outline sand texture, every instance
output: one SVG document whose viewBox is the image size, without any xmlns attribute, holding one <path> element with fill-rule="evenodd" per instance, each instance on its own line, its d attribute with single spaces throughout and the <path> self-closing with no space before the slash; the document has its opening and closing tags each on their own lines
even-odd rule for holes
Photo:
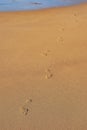
<svg viewBox="0 0 87 130">
<path fill-rule="evenodd" d="M 81 5 L 62 8 L 58 8 L 48 9 L 36 11 L 14 12 L 8 12 L 0 13 L 0 130 L 87 130 L 87 4 L 83 4 Z"/>
</svg>

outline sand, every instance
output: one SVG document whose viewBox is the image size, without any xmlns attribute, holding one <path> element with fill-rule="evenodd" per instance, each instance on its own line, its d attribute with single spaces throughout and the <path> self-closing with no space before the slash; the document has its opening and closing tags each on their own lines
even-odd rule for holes
<svg viewBox="0 0 87 130">
<path fill-rule="evenodd" d="M 7 12 L 0 13 L 0 130 L 87 130 L 87 4 L 82 4 L 82 5 L 67 7 L 47 9 L 36 11 L 12 12 Z"/>
</svg>

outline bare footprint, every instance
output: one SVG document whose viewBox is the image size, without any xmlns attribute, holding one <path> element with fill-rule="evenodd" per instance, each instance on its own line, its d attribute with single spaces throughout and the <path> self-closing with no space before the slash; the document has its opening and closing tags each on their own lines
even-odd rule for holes
<svg viewBox="0 0 87 130">
<path fill-rule="evenodd" d="M 57 38 L 57 42 L 63 43 L 64 40 L 62 36 L 61 36 Z"/>
<path fill-rule="evenodd" d="M 31 111 L 31 107 L 32 99 L 27 99 L 24 104 L 20 109 L 20 111 L 23 115 L 27 116 L 30 112 Z"/>
<path fill-rule="evenodd" d="M 77 24 L 78 20 L 78 15 L 79 14 L 75 13 L 72 15 L 75 17 L 75 21 Z"/>
<path fill-rule="evenodd" d="M 44 56 L 48 56 L 51 51 L 49 50 L 46 51 L 40 53 L 42 54 L 40 55 Z"/>
<path fill-rule="evenodd" d="M 77 15 L 75 12 L 74 14 L 75 18 Z"/>
<path fill-rule="evenodd" d="M 49 79 L 53 77 L 53 74 L 51 70 L 52 69 L 48 69 L 46 70 L 45 79 Z"/>
<path fill-rule="evenodd" d="M 64 31 L 64 28 L 60 29 L 63 31 Z"/>
</svg>

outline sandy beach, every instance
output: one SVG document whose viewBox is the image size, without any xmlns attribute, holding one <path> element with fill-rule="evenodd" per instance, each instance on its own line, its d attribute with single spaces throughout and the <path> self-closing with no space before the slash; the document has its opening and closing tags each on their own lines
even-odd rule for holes
<svg viewBox="0 0 87 130">
<path fill-rule="evenodd" d="M 57 8 L 45 9 L 36 11 L 10 12 L 4 12 L 0 13 L 0 130 L 87 130 L 87 4 L 82 4 L 74 6 Z"/>
</svg>

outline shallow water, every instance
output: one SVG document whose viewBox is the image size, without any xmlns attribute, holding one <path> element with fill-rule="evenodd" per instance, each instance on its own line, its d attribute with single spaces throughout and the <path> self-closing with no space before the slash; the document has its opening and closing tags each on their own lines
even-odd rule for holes
<svg viewBox="0 0 87 130">
<path fill-rule="evenodd" d="M 0 11 L 10 11 L 25 10 L 32 10 L 46 8 L 52 7 L 63 6 L 67 6 L 75 4 L 78 4 L 82 2 L 87 2 L 87 0 L 0 0 Z"/>
</svg>

